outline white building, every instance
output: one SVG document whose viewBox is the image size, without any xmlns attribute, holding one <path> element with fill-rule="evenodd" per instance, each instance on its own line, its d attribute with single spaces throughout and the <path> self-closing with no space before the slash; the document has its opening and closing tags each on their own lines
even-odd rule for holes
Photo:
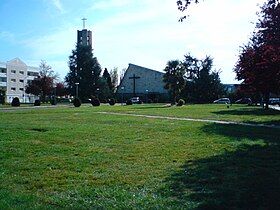
<svg viewBox="0 0 280 210">
<path fill-rule="evenodd" d="M 12 102 L 13 98 L 17 97 L 19 98 L 21 103 L 34 103 L 35 99 L 38 99 L 34 95 L 25 93 L 25 86 L 27 85 L 28 81 L 33 80 L 39 75 L 39 68 L 37 67 L 28 66 L 22 61 L 18 58 L 16 58 L 12 60 L 7 62 L 0 62 L 0 89 L 5 90 L 6 92 L 6 97 L 5 101 L 8 103 Z"/>
</svg>

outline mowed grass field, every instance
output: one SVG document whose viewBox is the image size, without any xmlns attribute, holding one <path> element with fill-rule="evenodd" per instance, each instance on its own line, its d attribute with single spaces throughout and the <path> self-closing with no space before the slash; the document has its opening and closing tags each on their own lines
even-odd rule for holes
<svg viewBox="0 0 280 210">
<path fill-rule="evenodd" d="M 280 112 L 275 110 L 263 110 L 257 107 L 239 106 L 235 105 L 227 109 L 225 105 L 189 105 L 181 107 L 168 107 L 157 104 L 153 105 L 113 106 L 46 109 L 32 110 L 0 111 L 0 209 L 277 209 L 280 205 Z M 148 118 L 142 117 L 104 114 L 100 112 L 124 113 L 220 120 L 279 125 L 274 128 L 219 124 L 211 123 Z"/>
</svg>

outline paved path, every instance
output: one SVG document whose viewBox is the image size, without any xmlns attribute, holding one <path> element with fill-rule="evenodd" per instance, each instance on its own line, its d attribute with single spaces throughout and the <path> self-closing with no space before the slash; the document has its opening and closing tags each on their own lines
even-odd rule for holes
<svg viewBox="0 0 280 210">
<path fill-rule="evenodd" d="M 0 108 L 0 112 L 3 111 L 15 111 L 28 110 L 41 109 L 45 109 L 60 108 L 66 108 L 75 107 L 72 105 L 57 105 L 59 106 L 53 105 L 49 105 L 51 106 L 34 106 L 20 107 L 16 107 L 4 108 Z"/>
<path fill-rule="evenodd" d="M 193 121 L 200 122 L 215 123 L 220 124 L 235 125 L 239 125 L 255 127 L 259 127 L 276 128 L 280 128 L 280 126 L 274 125 L 260 124 L 246 123 L 229 121 L 215 120 L 198 119 L 192 118 L 180 118 L 176 117 L 160 116 L 149 115 L 139 114 L 120 113 L 112 112 L 98 112 L 96 113 L 103 114 L 116 115 L 127 116 L 142 117 L 158 119 L 166 119 L 184 121 Z"/>
</svg>

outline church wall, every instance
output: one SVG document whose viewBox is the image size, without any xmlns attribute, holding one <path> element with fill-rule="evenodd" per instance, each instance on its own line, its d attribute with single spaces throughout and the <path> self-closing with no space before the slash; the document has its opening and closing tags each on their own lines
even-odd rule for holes
<svg viewBox="0 0 280 210">
<path fill-rule="evenodd" d="M 164 73 L 153 70 L 132 64 L 129 64 L 129 66 L 119 87 L 117 92 L 118 94 L 118 99 L 121 99 L 123 96 L 126 100 L 134 96 L 134 78 L 133 80 L 134 75 L 137 79 L 135 79 L 135 96 L 137 96 L 141 98 L 141 100 L 145 102 L 149 99 L 160 101 L 168 101 L 169 99 L 169 94 L 168 92 L 164 87 L 163 77 Z"/>
</svg>

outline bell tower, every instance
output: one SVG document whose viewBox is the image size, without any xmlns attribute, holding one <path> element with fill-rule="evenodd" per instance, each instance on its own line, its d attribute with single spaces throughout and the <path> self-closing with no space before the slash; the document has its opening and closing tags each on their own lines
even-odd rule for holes
<svg viewBox="0 0 280 210">
<path fill-rule="evenodd" d="M 77 44 L 79 45 L 86 46 L 90 46 L 92 49 L 92 33 L 91 31 L 86 29 L 85 23 L 87 19 L 85 18 L 82 19 L 83 23 L 83 30 L 77 30 Z"/>
</svg>

